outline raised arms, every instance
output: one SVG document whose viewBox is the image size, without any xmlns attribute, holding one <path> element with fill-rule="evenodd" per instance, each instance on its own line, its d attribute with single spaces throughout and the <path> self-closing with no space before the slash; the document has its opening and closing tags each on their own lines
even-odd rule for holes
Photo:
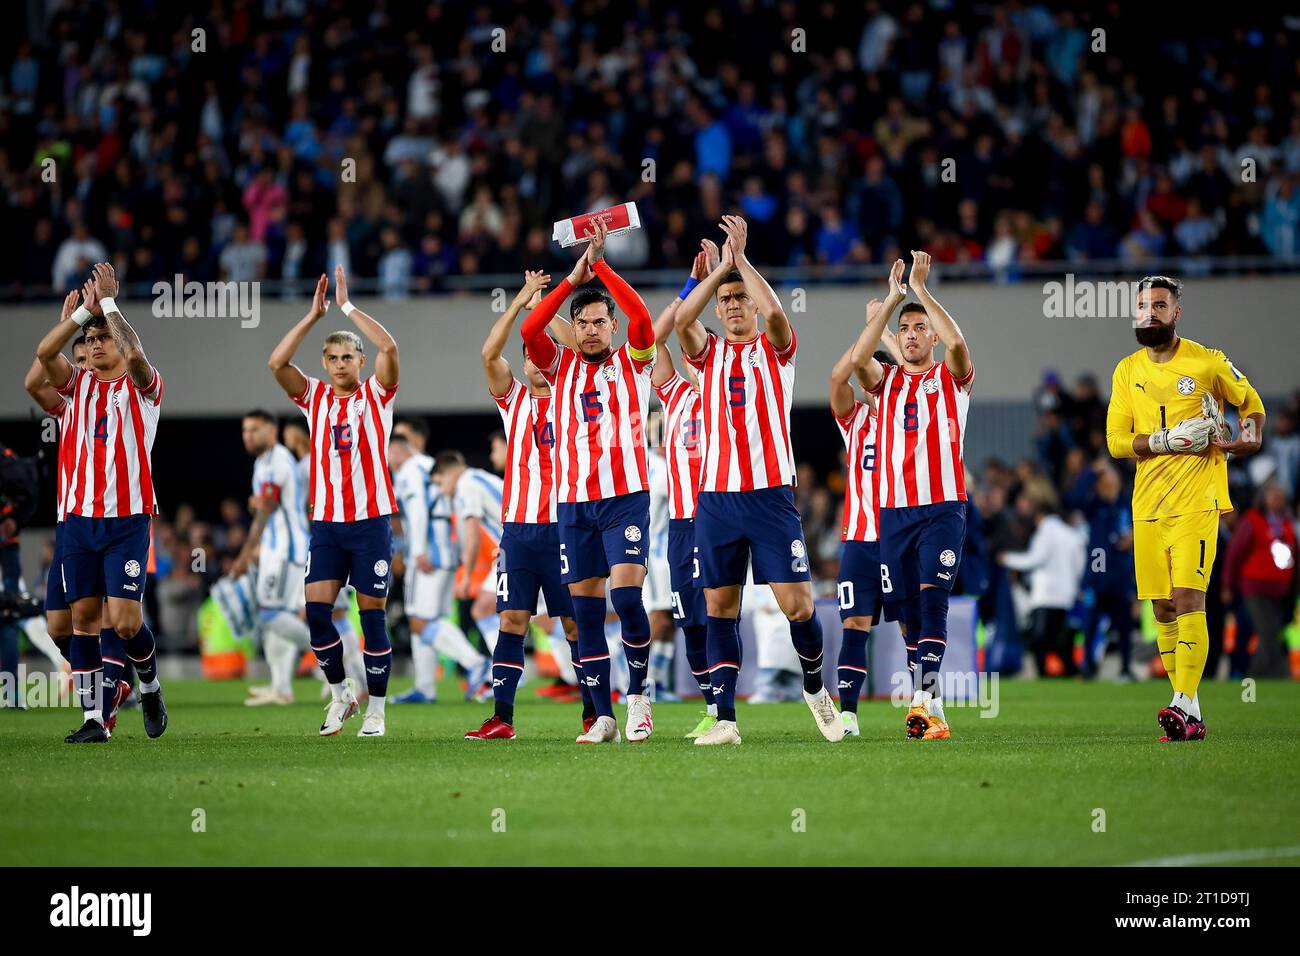
<svg viewBox="0 0 1300 956">
<path fill-rule="evenodd" d="M 329 303 L 327 298 L 328 280 L 326 274 L 321 274 L 314 293 L 312 304 L 305 316 L 287 332 L 272 352 L 268 365 L 281 387 L 291 399 L 298 399 L 307 388 L 307 378 L 292 361 L 294 354 L 315 325 L 328 311 Z"/>
<path fill-rule="evenodd" d="M 951 316 L 930 293 L 926 286 L 931 264 L 931 255 L 921 251 L 912 251 L 913 263 L 909 283 L 925 310 L 929 324 L 945 346 L 944 362 L 954 377 L 959 380 L 965 379 L 970 373 L 972 365 L 968 346 L 959 328 Z"/>
<path fill-rule="evenodd" d="M 99 305 L 115 343 L 125 358 L 129 377 L 136 387 L 143 390 L 149 388 L 155 381 L 155 372 L 144 352 L 138 335 L 117 309 L 114 300 L 119 288 L 113 268 L 109 263 L 99 263 L 94 266 L 94 286 Z"/>
<path fill-rule="evenodd" d="M 525 271 L 525 282 L 504 314 L 494 322 L 483 345 L 482 358 L 489 389 L 494 396 L 505 397 L 513 379 L 509 364 L 502 356 L 503 351 L 518 315 L 524 308 L 535 308 L 541 300 L 541 292 L 550 282 L 551 276 L 540 271 Z"/>
<path fill-rule="evenodd" d="M 852 348 L 853 367 L 860 371 L 860 379 L 865 389 L 873 389 L 882 379 L 884 371 L 879 361 L 874 358 L 874 354 L 885 333 L 890 317 L 906 295 L 907 287 L 901 282 L 904 266 L 903 260 L 897 259 L 891 268 L 889 279 L 890 292 L 875 315 L 868 304 L 866 329 Z"/>
<path fill-rule="evenodd" d="M 339 264 L 335 272 L 336 301 L 344 313 L 357 327 L 362 336 L 377 349 L 375 361 L 375 377 L 385 390 L 390 390 L 398 386 L 400 369 L 397 344 L 387 329 L 371 316 L 350 303 L 345 272 Z"/>
</svg>

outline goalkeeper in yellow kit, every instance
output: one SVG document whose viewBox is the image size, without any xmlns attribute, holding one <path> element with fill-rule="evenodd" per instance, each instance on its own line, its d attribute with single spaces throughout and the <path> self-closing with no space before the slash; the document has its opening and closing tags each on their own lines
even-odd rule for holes
<svg viewBox="0 0 1300 956">
<path fill-rule="evenodd" d="M 1138 458 L 1132 503 L 1135 571 L 1138 599 L 1153 601 L 1159 651 L 1174 689 L 1173 701 L 1157 715 L 1167 741 L 1201 740 L 1207 732 L 1196 694 L 1209 650 L 1204 598 L 1215 555 L 1219 514 L 1232 510 L 1227 481 L 1226 454 L 1250 454 L 1260 450 L 1265 416 L 1259 394 L 1223 353 L 1177 335 L 1182 283 L 1169 277 L 1152 276 L 1139 281 L 1134 328 L 1140 349 L 1121 360 L 1115 368 L 1107 420 L 1107 445 L 1114 458 Z M 1230 404 L 1237 407 L 1242 427 L 1235 441 L 1219 410 Z"/>
</svg>

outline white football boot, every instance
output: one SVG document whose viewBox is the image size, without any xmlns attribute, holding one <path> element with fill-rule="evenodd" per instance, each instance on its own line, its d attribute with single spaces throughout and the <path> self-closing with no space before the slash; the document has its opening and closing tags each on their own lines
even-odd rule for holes
<svg viewBox="0 0 1300 956">
<path fill-rule="evenodd" d="M 851 736 L 855 737 L 860 736 L 858 721 L 856 713 L 846 712 L 841 712 L 841 716 L 844 726 L 844 736 Z"/>
<path fill-rule="evenodd" d="M 826 688 L 822 687 L 815 695 L 808 693 L 805 689 L 803 696 L 812 713 L 823 736 L 830 742 L 840 742 L 845 735 L 846 727 L 835 707 L 834 702 Z"/>
<path fill-rule="evenodd" d="M 736 722 L 724 720 L 718 720 L 712 728 L 694 740 L 695 745 L 703 746 L 732 744 L 739 745 L 742 741 Z"/>
<path fill-rule="evenodd" d="M 384 714 L 368 710 L 364 717 L 362 726 L 357 735 L 359 737 L 381 737 L 385 735 L 385 719 Z"/>
<path fill-rule="evenodd" d="M 625 737 L 628 742 L 638 742 L 646 740 L 653 733 L 653 720 L 651 702 L 649 697 L 645 695 L 629 695 L 627 697 L 627 719 L 625 733 Z"/>
<path fill-rule="evenodd" d="M 615 718 L 601 715 L 587 732 L 577 737 L 575 742 L 581 744 L 618 743 L 622 740 Z"/>
<path fill-rule="evenodd" d="M 321 736 L 335 736 L 342 730 L 344 722 L 359 713 L 359 703 L 352 688 L 352 683 L 349 679 L 344 682 L 345 696 L 342 700 L 331 700 L 326 709 L 326 717 L 319 731 Z"/>
</svg>

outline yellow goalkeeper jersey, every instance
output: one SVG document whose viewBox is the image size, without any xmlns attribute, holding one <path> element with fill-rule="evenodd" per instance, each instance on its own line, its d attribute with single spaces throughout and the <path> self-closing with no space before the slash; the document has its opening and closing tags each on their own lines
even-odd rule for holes
<svg viewBox="0 0 1300 956">
<path fill-rule="evenodd" d="M 1114 371 L 1107 420 L 1107 440 L 1110 453 L 1119 459 L 1136 457 L 1132 447 L 1135 435 L 1151 433 L 1202 414 L 1202 398 L 1208 391 L 1225 411 L 1228 404 L 1237 408 L 1241 418 L 1265 411 L 1258 393 L 1222 352 L 1182 337 L 1170 362 L 1153 363 L 1144 347 L 1120 360 Z M 1233 510 L 1228 491 L 1226 460 L 1224 454 L 1213 446 L 1201 454 L 1161 454 L 1138 460 L 1131 511 L 1134 520 L 1154 519 L 1213 510 L 1224 512 Z"/>
</svg>

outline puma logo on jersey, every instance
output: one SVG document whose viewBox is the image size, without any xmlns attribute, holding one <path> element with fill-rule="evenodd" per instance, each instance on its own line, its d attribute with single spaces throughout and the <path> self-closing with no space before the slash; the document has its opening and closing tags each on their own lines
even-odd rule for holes
<svg viewBox="0 0 1300 956">
<path fill-rule="evenodd" d="M 1135 387 L 1140 389 L 1144 391 L 1145 394 L 1145 385 L 1142 383 L 1135 383 Z"/>
</svg>

